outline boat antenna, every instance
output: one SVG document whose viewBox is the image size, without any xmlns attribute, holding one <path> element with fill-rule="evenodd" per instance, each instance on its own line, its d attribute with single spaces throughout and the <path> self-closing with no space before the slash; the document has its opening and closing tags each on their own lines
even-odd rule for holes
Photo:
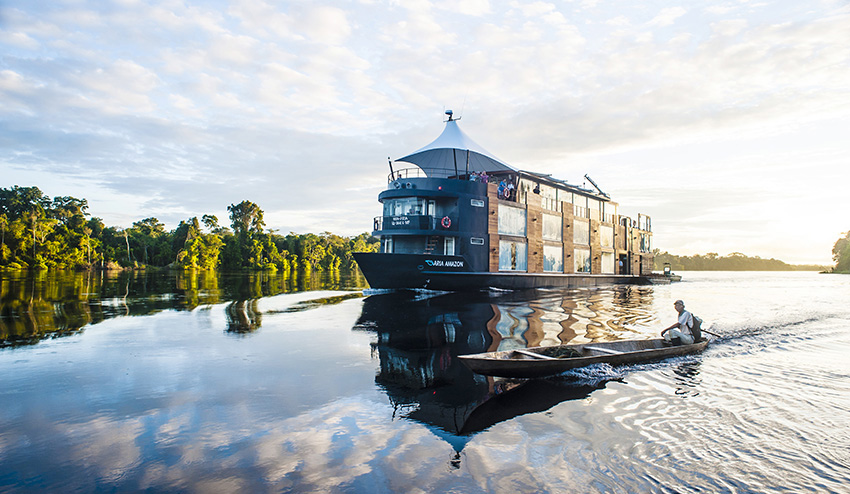
<svg viewBox="0 0 850 494">
<path fill-rule="evenodd" d="M 607 193 L 603 192 L 599 186 L 596 183 L 589 175 L 585 174 L 584 177 L 585 178 L 592 184 L 601 195 L 607 198 L 611 198 L 610 197 Z"/>
<path fill-rule="evenodd" d="M 392 161 L 390 157 L 388 157 L 388 162 L 391 173 L 391 175 L 390 173 L 391 179 L 395 179 L 394 174 L 392 163 Z"/>
</svg>

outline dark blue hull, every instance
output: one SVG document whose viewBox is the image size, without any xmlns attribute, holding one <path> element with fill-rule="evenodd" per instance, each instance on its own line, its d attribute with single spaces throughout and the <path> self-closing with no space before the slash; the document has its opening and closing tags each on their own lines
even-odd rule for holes
<svg viewBox="0 0 850 494">
<path fill-rule="evenodd" d="M 507 272 L 494 273 L 473 271 L 463 256 L 440 256 L 417 254 L 354 253 L 355 258 L 371 288 L 382 289 L 421 289 L 455 291 L 481 290 L 491 288 L 514 290 L 537 288 L 568 288 L 601 286 L 619 284 L 650 284 L 649 278 L 644 276 L 616 275 Z"/>
</svg>

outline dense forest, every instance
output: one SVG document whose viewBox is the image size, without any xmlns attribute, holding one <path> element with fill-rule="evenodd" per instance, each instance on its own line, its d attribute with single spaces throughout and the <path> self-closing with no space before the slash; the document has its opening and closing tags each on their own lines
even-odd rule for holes
<svg viewBox="0 0 850 494">
<path fill-rule="evenodd" d="M 107 227 L 100 218 L 89 216 L 87 200 L 64 196 L 51 199 L 35 187 L 13 187 L 9 189 L 0 188 L 0 268 L 13 269 L 110 269 L 152 267 L 170 267 L 207 270 L 218 269 L 288 270 L 292 269 L 331 270 L 354 266 L 353 252 L 378 250 L 378 240 L 365 233 L 349 238 L 328 233 L 279 235 L 264 229 L 263 212 L 259 206 L 247 200 L 228 206 L 230 228 L 220 225 L 217 216 L 205 215 L 184 220 L 173 231 L 166 231 L 164 224 L 156 218 L 146 218 L 136 222 L 129 228 Z"/>
<path fill-rule="evenodd" d="M 822 271 L 828 269 L 828 266 L 814 265 L 790 265 L 782 261 L 774 259 L 763 259 L 759 257 L 750 257 L 740 253 L 732 253 L 726 256 L 720 256 L 716 253 L 709 253 L 704 255 L 680 256 L 662 252 L 656 249 L 654 253 L 654 270 L 662 270 L 665 263 L 669 263 L 673 271 L 679 270 L 690 271 Z"/>
<path fill-rule="evenodd" d="M 280 235 L 264 228 L 263 213 L 259 206 L 247 200 L 228 206 L 230 227 L 222 226 L 215 215 L 187 218 L 170 232 L 157 218 L 144 218 L 128 228 L 105 226 L 102 220 L 89 214 L 87 200 L 66 196 L 48 198 L 39 188 L 15 186 L 9 189 L 0 188 L 0 269 L 112 269 L 150 267 L 172 267 L 188 269 L 329 270 L 354 267 L 353 252 L 378 251 L 378 240 L 367 233 L 352 237 L 341 237 L 328 232 Z M 655 250 L 655 269 L 660 271 L 667 262 L 673 270 L 752 270 L 777 271 L 828 270 L 827 266 L 791 265 L 779 260 L 751 257 L 736 252 L 723 257 L 715 253 L 689 256 L 679 256 Z M 834 245 L 833 255 L 836 265 L 831 272 L 850 272 L 850 231 Z"/>
</svg>

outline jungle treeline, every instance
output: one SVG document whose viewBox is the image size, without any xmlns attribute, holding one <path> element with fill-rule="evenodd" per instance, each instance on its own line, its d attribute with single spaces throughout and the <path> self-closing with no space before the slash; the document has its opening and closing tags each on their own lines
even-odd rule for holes
<svg viewBox="0 0 850 494">
<path fill-rule="evenodd" d="M 791 265 L 776 259 L 763 259 L 757 256 L 752 257 L 736 252 L 723 257 L 715 253 L 708 253 L 704 255 L 680 256 L 656 250 L 654 252 L 654 270 L 662 270 L 665 264 L 669 263 L 672 270 L 695 271 L 824 271 L 829 267 L 820 265 Z"/>
<path fill-rule="evenodd" d="M 212 270 L 217 269 L 288 270 L 292 269 L 331 270 L 355 266 L 352 252 L 378 251 L 378 240 L 365 233 L 352 237 L 342 237 L 328 232 L 280 235 L 265 229 L 262 209 L 256 204 L 247 200 L 228 206 L 230 226 L 221 225 L 215 215 L 188 218 L 169 232 L 156 217 L 141 219 L 128 228 L 106 226 L 100 218 L 89 215 L 87 200 L 68 196 L 49 198 L 37 187 L 0 188 L 0 267 L 7 269 L 111 269 L 153 267 Z"/>
</svg>

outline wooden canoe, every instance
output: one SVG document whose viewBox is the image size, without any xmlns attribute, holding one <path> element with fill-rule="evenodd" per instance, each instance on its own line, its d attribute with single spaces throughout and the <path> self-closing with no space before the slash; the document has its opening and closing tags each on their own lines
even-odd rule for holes
<svg viewBox="0 0 850 494">
<path fill-rule="evenodd" d="M 672 357 L 700 352 L 705 349 L 710 340 L 705 339 L 690 345 L 667 346 L 663 338 L 643 340 L 627 340 L 526 348 L 458 356 L 464 364 L 476 373 L 501 377 L 528 378 L 551 376 L 571 369 L 583 367 L 595 364 L 606 363 L 613 366 L 654 361 Z"/>
</svg>

